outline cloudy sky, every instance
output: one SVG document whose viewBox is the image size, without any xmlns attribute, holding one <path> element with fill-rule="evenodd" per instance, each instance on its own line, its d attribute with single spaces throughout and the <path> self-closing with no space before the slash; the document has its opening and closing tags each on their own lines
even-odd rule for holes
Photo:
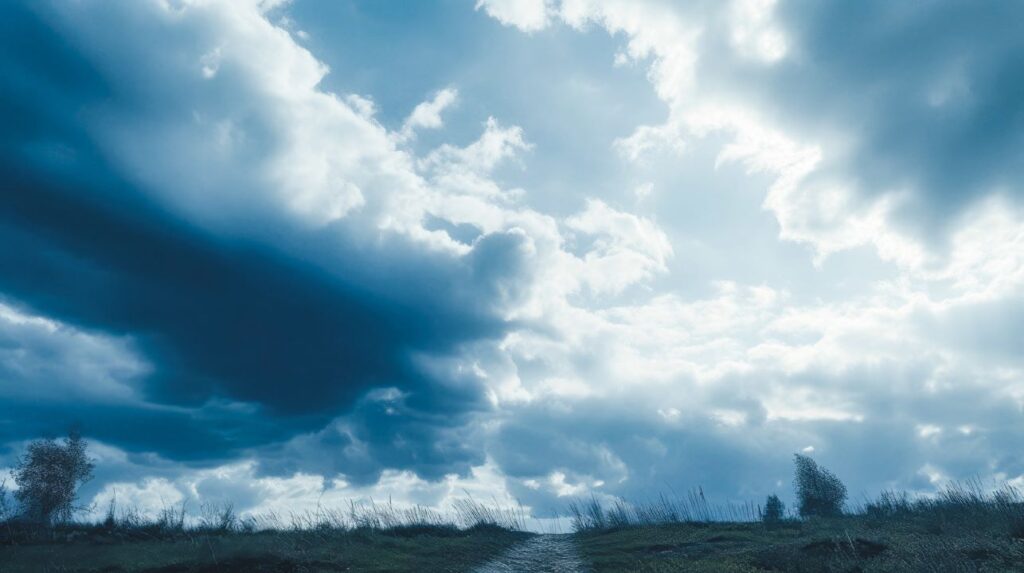
<svg viewBox="0 0 1024 573">
<path fill-rule="evenodd" d="M 441 507 L 464 494 L 519 501 L 544 516 L 577 494 L 641 499 L 700 485 L 716 500 L 756 500 L 773 491 L 790 498 L 791 455 L 804 450 L 845 479 L 855 499 L 891 487 L 926 493 L 950 479 L 1024 480 L 1024 44 L 1022 3 L 957 1 L 643 0 L 27 0 L 2 3 L 0 18 L 0 468 L 11 466 L 27 440 L 81 426 L 99 466 L 84 496 L 101 504 L 112 496 L 145 509 L 180 501 L 233 501 L 240 511 L 293 509 L 370 496 Z"/>
</svg>

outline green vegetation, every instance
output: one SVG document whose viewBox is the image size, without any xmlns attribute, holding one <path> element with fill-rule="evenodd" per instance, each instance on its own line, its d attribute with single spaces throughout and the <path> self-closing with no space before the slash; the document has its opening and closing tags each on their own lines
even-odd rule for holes
<svg viewBox="0 0 1024 573">
<path fill-rule="evenodd" d="M 51 440 L 33 444 L 14 473 L 16 510 L 0 483 L 0 573 L 225 572 L 450 572 L 469 571 L 527 539 L 524 511 L 493 508 L 465 498 L 455 504 L 445 515 L 429 508 L 366 503 L 294 514 L 238 515 L 230 505 L 205 505 L 191 515 L 184 504 L 167 507 L 151 518 L 111 502 L 106 517 L 96 524 L 73 521 L 77 486 L 92 473 L 83 442 L 73 435 L 62 444 Z M 1024 497 L 1011 486 L 990 490 L 977 481 L 951 484 L 933 496 L 915 497 L 891 491 L 852 509 L 847 506 L 847 489 L 837 476 L 808 457 L 795 456 L 795 511 L 789 513 L 778 495 L 768 495 L 764 504 L 712 505 L 699 488 L 678 499 L 662 496 L 652 503 L 632 504 L 621 499 L 606 505 L 594 497 L 573 502 L 568 507 L 580 556 L 594 572 L 763 572 L 767 571 L 847 573 L 896 572 L 1004 572 L 1024 570 Z M 565 537 L 554 543 L 533 543 L 517 548 L 519 562 L 546 563 L 567 546 Z"/>
<path fill-rule="evenodd" d="M 353 503 L 345 511 L 322 509 L 282 517 L 272 513 L 239 517 L 230 505 L 201 507 L 198 513 L 190 516 L 184 504 L 166 508 L 150 520 L 133 508 L 118 509 L 112 502 L 104 519 L 98 523 L 65 522 L 53 525 L 44 522 L 12 519 L 0 525 L 0 573 L 51 571 L 91 573 L 130 572 L 275 572 L 361 571 L 374 572 L 425 571 L 466 571 L 532 535 L 522 532 L 523 512 L 497 509 L 464 498 L 448 515 L 423 507 L 400 508 L 391 504 Z"/>
<path fill-rule="evenodd" d="M 794 459 L 796 468 L 795 484 L 798 501 L 798 512 L 801 517 L 835 517 L 843 514 L 843 507 L 847 497 L 847 491 L 845 485 L 829 470 L 819 467 L 815 461 L 807 456 L 796 454 Z"/>
<path fill-rule="evenodd" d="M 578 534 L 580 554 L 593 566 L 594 573 L 634 571 L 641 572 L 681 571 L 694 572 L 901 572 L 1020 571 L 1024 562 L 1024 543 L 1010 536 L 998 520 L 963 523 L 937 515 L 920 515 L 880 520 L 861 515 L 835 518 L 820 518 L 808 521 L 791 520 L 772 527 L 757 523 L 684 523 L 633 527 Z"/>
<path fill-rule="evenodd" d="M 491 558 L 529 535 L 495 527 L 480 526 L 464 530 L 440 527 L 398 528 L 394 530 L 297 530 L 219 533 L 207 531 L 158 536 L 141 531 L 62 527 L 50 532 L 45 539 L 0 547 L 0 568 L 4 573 L 77 572 L 88 573 L 137 572 L 163 573 L 208 572 L 333 572 L 337 571 L 388 572 L 412 571 L 463 572 Z"/>
<path fill-rule="evenodd" d="M 344 511 L 322 509 L 281 517 L 273 514 L 239 517 L 230 505 L 202 507 L 196 516 L 187 513 L 184 504 L 166 508 L 150 520 L 132 508 L 117 509 L 113 503 L 101 523 L 62 523 L 54 525 L 14 519 L 0 525 L 0 571 L 7 573 L 48 571 L 92 573 L 129 572 L 282 572 L 355 571 L 379 572 L 420 571 L 465 571 L 489 559 L 530 535 L 522 532 L 522 512 L 496 509 L 465 499 L 456 504 L 453 514 L 442 514 L 424 507 L 399 508 L 389 504 L 353 504 Z"/>
<path fill-rule="evenodd" d="M 1004 572 L 1024 570 L 1024 497 L 1010 485 L 990 492 L 977 481 L 951 484 L 934 496 L 913 499 L 906 494 L 887 492 L 850 512 L 844 512 L 846 489 L 836 476 L 804 456 L 796 456 L 797 516 L 786 516 L 782 502 L 776 495 L 768 496 L 765 507 L 752 510 L 745 506 L 713 507 L 698 489 L 681 500 L 660 499 L 652 504 L 632 505 L 620 501 L 605 509 L 596 499 L 574 505 L 571 509 L 580 552 L 596 573 L 628 571 L 747 572 L 781 571 L 790 572 Z"/>
<path fill-rule="evenodd" d="M 483 505 L 470 498 L 455 501 L 452 511 L 444 514 L 424 507 L 397 507 L 391 504 L 353 503 L 343 510 L 325 508 L 283 516 L 273 513 L 239 516 L 231 505 L 204 505 L 191 515 L 184 503 L 167 507 L 150 517 L 131 507 L 118 508 L 113 500 L 99 524 L 74 521 L 78 486 L 91 477 L 93 465 L 86 455 L 85 442 L 74 432 L 62 443 L 50 439 L 31 442 L 13 473 L 16 487 L 11 505 L 5 484 L 0 483 L 0 573 L 74 572 L 89 573 L 138 572 L 274 572 L 363 571 L 367 572 L 432 571 L 466 571 L 530 536 L 523 532 L 525 517 L 521 509 L 509 510 Z"/>
<path fill-rule="evenodd" d="M 766 524 L 777 524 L 783 521 L 785 514 L 785 505 L 777 495 L 773 494 L 768 496 L 764 507 L 761 513 L 761 521 Z"/>
<path fill-rule="evenodd" d="M 72 431 L 63 443 L 50 439 L 36 440 L 29 444 L 24 455 L 19 461 L 13 472 L 14 483 L 18 486 L 14 496 L 20 506 L 20 517 L 25 520 L 48 525 L 69 522 L 79 508 L 75 505 L 78 487 L 91 478 L 94 465 L 87 457 L 85 442 L 77 431 Z M 3 505 L 0 509 L 6 513 L 6 491 L 4 487 L 1 501 Z"/>
</svg>

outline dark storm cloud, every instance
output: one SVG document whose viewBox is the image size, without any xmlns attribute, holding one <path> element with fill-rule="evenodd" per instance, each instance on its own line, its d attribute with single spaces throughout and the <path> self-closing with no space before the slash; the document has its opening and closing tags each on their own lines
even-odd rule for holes
<svg viewBox="0 0 1024 573">
<path fill-rule="evenodd" d="M 752 73 L 761 88 L 769 87 L 765 104 L 789 117 L 797 132 L 824 127 L 841 132 L 846 140 L 856 142 L 835 167 L 858 183 L 865 194 L 911 189 L 915 198 L 903 218 L 929 226 L 948 221 L 976 199 L 996 191 L 1020 194 L 1024 169 L 1024 39 L 1017 24 L 1024 18 L 1024 7 L 1018 3 L 937 2 L 905 3 L 873 1 L 865 2 L 783 2 L 776 8 L 780 24 L 790 38 L 792 55 L 772 70 Z M 753 72 L 741 66 L 736 73 Z"/>
<path fill-rule="evenodd" d="M 930 488 L 927 465 L 960 479 L 985 471 L 1020 476 L 1019 411 L 995 367 L 1020 365 L 1020 297 L 964 305 L 931 297 L 903 342 L 903 298 L 876 302 L 860 263 L 811 268 L 802 251 L 747 250 L 733 236 L 776 248 L 777 224 L 760 210 L 759 179 L 728 178 L 736 193 L 707 193 L 703 164 L 717 169 L 718 134 L 669 170 L 696 171 L 691 186 L 653 180 L 635 200 L 627 191 L 652 174 L 608 161 L 614 140 L 657 118 L 653 96 L 606 90 L 620 78 L 578 72 L 611 55 L 611 43 L 583 43 L 580 58 L 552 58 L 547 71 L 533 69 L 548 46 L 568 46 L 576 32 L 561 26 L 533 50 L 516 53 L 507 33 L 490 59 L 474 59 L 475 44 L 463 39 L 443 49 L 472 65 L 452 76 L 454 63 L 423 68 L 414 80 L 393 77 L 408 43 L 390 41 L 395 21 L 337 23 L 314 3 L 263 13 L 256 0 L 185 3 L 50 0 L 0 4 L 0 449 L 0 468 L 10 465 L 21 440 L 60 432 L 77 421 L 104 456 L 92 493 L 109 483 L 159 477 L 186 481 L 210 465 L 245 467 L 196 490 L 256 506 L 265 476 L 336 477 L 358 486 L 376 482 L 385 470 L 410 470 L 429 481 L 486 467 L 535 510 L 562 508 L 566 491 L 609 493 L 635 500 L 700 486 L 717 499 L 789 493 L 792 453 L 809 446 L 858 493 L 893 487 Z M 993 188 L 1020 194 L 1023 159 L 1021 8 L 1008 2 L 976 11 L 966 3 L 778 3 L 773 18 L 788 39 L 788 56 L 772 63 L 746 61 L 709 14 L 735 5 L 674 3 L 708 25 L 696 66 L 700 96 L 745 108 L 802 145 L 822 145 L 825 159 L 814 177 L 870 197 L 907 188 L 913 225 L 946 224 Z M 449 85 L 460 90 L 462 117 L 404 147 L 381 124 L 398 126 L 421 94 Z M 657 218 L 686 230 L 671 246 L 716 261 L 704 270 L 673 264 L 674 277 L 654 281 L 648 253 Z M 528 140 L 536 149 L 529 162 L 559 164 L 510 187 L 491 164 Z M 489 127 L 478 144 L 417 156 L 438 141 L 466 141 L 492 113 L 503 125 L 522 124 L 528 137 L 513 145 Z M 763 285 L 750 304 L 723 286 L 717 300 L 687 298 L 711 280 Z M 566 215 L 588 199 L 609 207 L 576 233 L 571 219 L 531 210 L 545 204 Z M 639 253 L 646 280 L 625 279 L 633 291 L 602 298 L 595 286 L 632 273 Z M 824 306 L 800 306 L 781 286 L 797 283 Z M 425 45 L 443 44 L 414 18 L 400 23 L 400 35 L 417 28 Z M 766 283 L 743 271 L 753 263 L 776 268 Z M 551 76 L 556 94 L 519 89 Z M 467 3 L 462 24 L 475 25 L 485 16 Z M 616 101 L 596 115 L 562 109 L 588 110 L 603 98 Z M 1019 264 L 1009 258 L 989 265 L 994 275 Z M 320 56 L 336 70 L 322 84 Z M 357 82 L 358 68 L 371 68 L 374 82 Z M 642 226 L 619 208 L 651 216 Z M 709 234 L 730 238 L 704 251 Z M 62 367 L 95 355 L 88 368 Z M 877 280 L 907 278 L 887 268 Z M 652 203 L 660 196 L 700 201 Z M 83 343 L 96 353 L 64 351 Z"/>
<path fill-rule="evenodd" d="M 414 468 L 419 478 L 436 480 L 452 473 L 467 474 L 471 467 L 481 465 L 485 460 L 482 436 L 473 422 L 480 405 L 459 409 L 444 406 L 468 398 L 464 389 L 436 387 L 429 393 L 418 394 L 431 397 L 428 404 L 393 389 L 374 392 L 360 401 L 350 414 L 336 420 L 319 431 L 297 437 L 286 444 L 261 450 L 261 470 L 266 473 L 287 475 L 300 470 L 329 476 L 343 473 L 350 483 L 361 485 L 375 482 L 383 470 Z"/>
<path fill-rule="evenodd" d="M 115 445 L 128 451 L 155 452 L 165 458 L 187 463 L 225 462 L 243 453 L 246 449 L 259 444 L 280 439 L 299 423 L 272 417 L 255 408 L 241 409 L 214 404 L 199 409 L 183 409 L 146 405 L 52 401 L 33 399 L 3 399 L 5 411 L 0 431 L 4 441 L 35 439 L 41 437 L 61 435 L 72 427 L 80 427 L 92 439 Z M 0 465 L 12 464 L 15 451 L 0 457 Z M 6 381 L 18 380 L 5 376 Z"/>
<path fill-rule="evenodd" d="M 340 229 L 328 228 L 298 236 L 284 227 L 276 235 L 285 247 L 213 234 L 198 228 L 155 203 L 107 161 L 76 118 L 90 103 L 114 96 L 101 75 L 31 11 L 10 3 L 1 10 L 0 60 L 4 73 L 0 95 L 0 146 L 0 292 L 30 311 L 91 332 L 130 337 L 153 371 L 139 383 L 149 405 L 55 405 L 29 401 L 5 404 L 3 441 L 27 437 L 58 420 L 81 420 L 95 437 L 129 449 L 152 449 L 178 459 L 220 458 L 245 447 L 289 438 L 297 432 L 314 430 L 345 411 L 368 389 L 378 386 L 398 387 L 437 417 L 482 408 L 479 387 L 469 385 L 458 392 L 432 393 L 433 379 L 411 359 L 414 352 L 445 354 L 464 342 L 498 334 L 503 326 L 483 304 L 462 302 L 478 271 L 451 258 L 421 256 L 397 240 L 384 249 L 333 247 L 344 240 Z M 307 251 L 307 259 L 283 250 L 298 244 Z"/>
<path fill-rule="evenodd" d="M 257 245 L 222 242 L 166 218 L 132 198 L 129 192 L 111 194 L 118 202 L 99 205 L 77 193 L 52 188 L 52 182 L 8 169 L 2 210 L 4 250 L 0 257 L 0 288 L 44 314 L 105 331 L 136 334 L 148 356 L 160 365 L 153 387 L 160 399 L 191 405 L 218 391 L 239 400 L 258 402 L 283 413 L 318 411 L 349 401 L 369 385 L 408 380 L 414 376 L 402 353 L 409 348 L 436 347 L 484 332 L 484 324 L 423 311 L 432 304 L 398 310 L 383 306 L 371 292 L 363 292 L 314 266 L 287 259 Z"/>
</svg>

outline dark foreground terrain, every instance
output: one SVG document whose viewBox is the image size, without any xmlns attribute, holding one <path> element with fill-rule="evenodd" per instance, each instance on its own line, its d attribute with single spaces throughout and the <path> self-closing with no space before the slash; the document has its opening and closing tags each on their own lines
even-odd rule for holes
<svg viewBox="0 0 1024 573">
<path fill-rule="evenodd" d="M 531 572 L 583 573 L 624 572 L 880 572 L 995 572 L 1024 571 L 1024 542 L 1000 528 L 931 520 L 877 520 L 858 516 L 807 521 L 792 521 L 769 526 L 759 523 L 673 524 L 619 527 L 560 536 L 537 536 L 494 528 L 477 528 L 462 532 L 439 529 L 352 532 L 273 532 L 188 535 L 161 539 L 98 533 L 62 533 L 51 541 L 0 547 L 0 572 L 157 572 L 166 573 L 205 572 L 469 572 L 480 573 Z"/>
<path fill-rule="evenodd" d="M 712 572 L 749 573 L 769 571 L 798 572 L 999 572 L 1024 571 L 1024 542 L 997 528 L 969 528 L 954 522 L 873 520 L 859 516 L 807 522 L 790 522 L 768 527 L 758 523 L 735 524 L 679 524 L 623 528 L 577 534 L 577 547 L 583 559 L 595 573 L 628 571 L 647 572 Z"/>
<path fill-rule="evenodd" d="M 529 535 L 497 528 L 477 527 L 462 532 L 444 528 L 398 529 L 387 531 L 298 531 L 157 536 L 136 532 L 71 531 L 58 533 L 48 540 L 38 539 L 25 543 L 0 546 L 0 573 L 78 572 L 83 573 L 145 572 L 150 573 L 282 573 L 351 571 L 356 572 L 454 572 L 469 571 L 499 555 Z"/>
</svg>

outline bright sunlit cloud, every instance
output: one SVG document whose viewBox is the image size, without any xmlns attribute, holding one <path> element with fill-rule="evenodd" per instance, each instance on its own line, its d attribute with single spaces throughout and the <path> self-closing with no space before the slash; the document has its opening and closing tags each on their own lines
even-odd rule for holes
<svg viewBox="0 0 1024 573">
<path fill-rule="evenodd" d="M 894 485 L 925 491 L 948 479 L 980 475 L 1024 480 L 1024 459 L 1018 451 L 1024 395 L 1024 121 L 1017 6 L 769 1 L 572 0 L 424 2 L 403 11 L 359 0 L 46 1 L 6 3 L 0 12 L 11 33 L 0 39 L 0 170 L 0 469 L 11 466 L 26 441 L 79 423 L 99 458 L 87 495 L 100 507 L 115 495 L 148 511 L 165 502 L 231 499 L 243 513 L 392 496 L 402 503 L 447 508 L 460 491 L 522 504 L 541 517 L 576 495 L 642 497 L 698 485 L 723 498 L 763 496 L 788 479 L 791 453 L 812 451 L 859 493 Z"/>
</svg>

